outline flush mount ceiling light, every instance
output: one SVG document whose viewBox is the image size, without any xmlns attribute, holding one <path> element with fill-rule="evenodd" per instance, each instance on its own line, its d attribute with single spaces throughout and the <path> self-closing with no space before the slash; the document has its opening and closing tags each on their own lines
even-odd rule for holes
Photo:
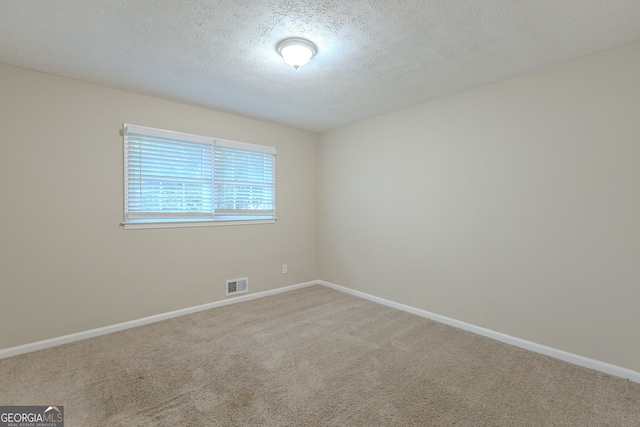
<svg viewBox="0 0 640 427">
<path fill-rule="evenodd" d="M 287 64 L 291 65 L 296 69 L 307 64 L 317 52 L 316 46 L 311 42 L 302 38 L 288 38 L 281 41 L 277 44 L 276 48 Z"/>
</svg>

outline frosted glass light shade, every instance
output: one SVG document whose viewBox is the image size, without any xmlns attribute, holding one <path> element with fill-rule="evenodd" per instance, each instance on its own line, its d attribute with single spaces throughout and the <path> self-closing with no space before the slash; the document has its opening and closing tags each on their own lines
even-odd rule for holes
<svg viewBox="0 0 640 427">
<path fill-rule="evenodd" d="M 288 38 L 278 43 L 277 50 L 281 55 L 287 64 L 291 65 L 296 69 L 307 64 L 316 53 L 317 50 L 314 44 L 302 38 Z"/>
</svg>

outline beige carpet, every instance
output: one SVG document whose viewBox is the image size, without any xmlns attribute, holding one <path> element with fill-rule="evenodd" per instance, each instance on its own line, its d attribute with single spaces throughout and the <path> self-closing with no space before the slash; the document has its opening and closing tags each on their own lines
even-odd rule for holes
<svg viewBox="0 0 640 427">
<path fill-rule="evenodd" d="M 64 405 L 67 427 L 110 426 L 536 426 L 640 426 L 640 384 L 568 364 L 320 286 L 315 286 L 262 299 L 231 305 L 0 361 L 0 405 Z"/>
</svg>

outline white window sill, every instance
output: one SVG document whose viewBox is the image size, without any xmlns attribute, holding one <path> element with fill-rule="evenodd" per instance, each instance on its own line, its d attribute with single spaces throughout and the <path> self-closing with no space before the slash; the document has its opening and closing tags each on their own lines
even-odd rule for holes
<svg viewBox="0 0 640 427">
<path fill-rule="evenodd" d="M 154 220 L 140 220 L 124 222 L 121 225 L 126 229 L 149 229 L 172 228 L 204 227 L 217 226 L 244 225 L 267 224 L 272 224 L 276 222 L 276 218 L 266 218 L 264 219 L 229 219 L 207 220 L 164 220 L 160 221 Z"/>
</svg>

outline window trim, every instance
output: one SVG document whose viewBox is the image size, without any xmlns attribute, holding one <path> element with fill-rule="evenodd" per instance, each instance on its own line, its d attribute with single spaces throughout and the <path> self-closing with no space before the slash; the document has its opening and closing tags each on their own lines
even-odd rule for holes
<svg viewBox="0 0 640 427">
<path fill-rule="evenodd" d="M 121 132 L 123 139 L 123 186 L 123 220 L 121 224 L 124 229 L 143 229 L 199 227 L 233 225 L 274 224 L 277 220 L 275 206 L 275 188 L 276 184 L 275 167 L 275 159 L 277 155 L 277 151 L 274 147 L 209 137 L 124 123 Z M 272 154 L 274 159 L 273 170 L 273 215 L 237 215 L 213 214 L 213 219 L 210 217 L 200 218 L 196 216 L 192 218 L 185 217 L 181 218 L 155 218 L 151 217 L 132 219 L 127 219 L 128 170 L 127 139 L 128 133 L 145 135 L 211 145 L 213 150 L 216 145 L 254 152 Z"/>
<path fill-rule="evenodd" d="M 271 219 L 248 219 L 242 220 L 238 219 L 228 220 L 195 220 L 191 221 L 183 220 L 178 220 L 174 222 L 147 221 L 125 222 L 120 223 L 124 229 L 150 229 L 173 228 L 207 227 L 216 226 L 250 225 L 265 224 L 272 224 L 276 222 L 277 218 Z"/>
</svg>

